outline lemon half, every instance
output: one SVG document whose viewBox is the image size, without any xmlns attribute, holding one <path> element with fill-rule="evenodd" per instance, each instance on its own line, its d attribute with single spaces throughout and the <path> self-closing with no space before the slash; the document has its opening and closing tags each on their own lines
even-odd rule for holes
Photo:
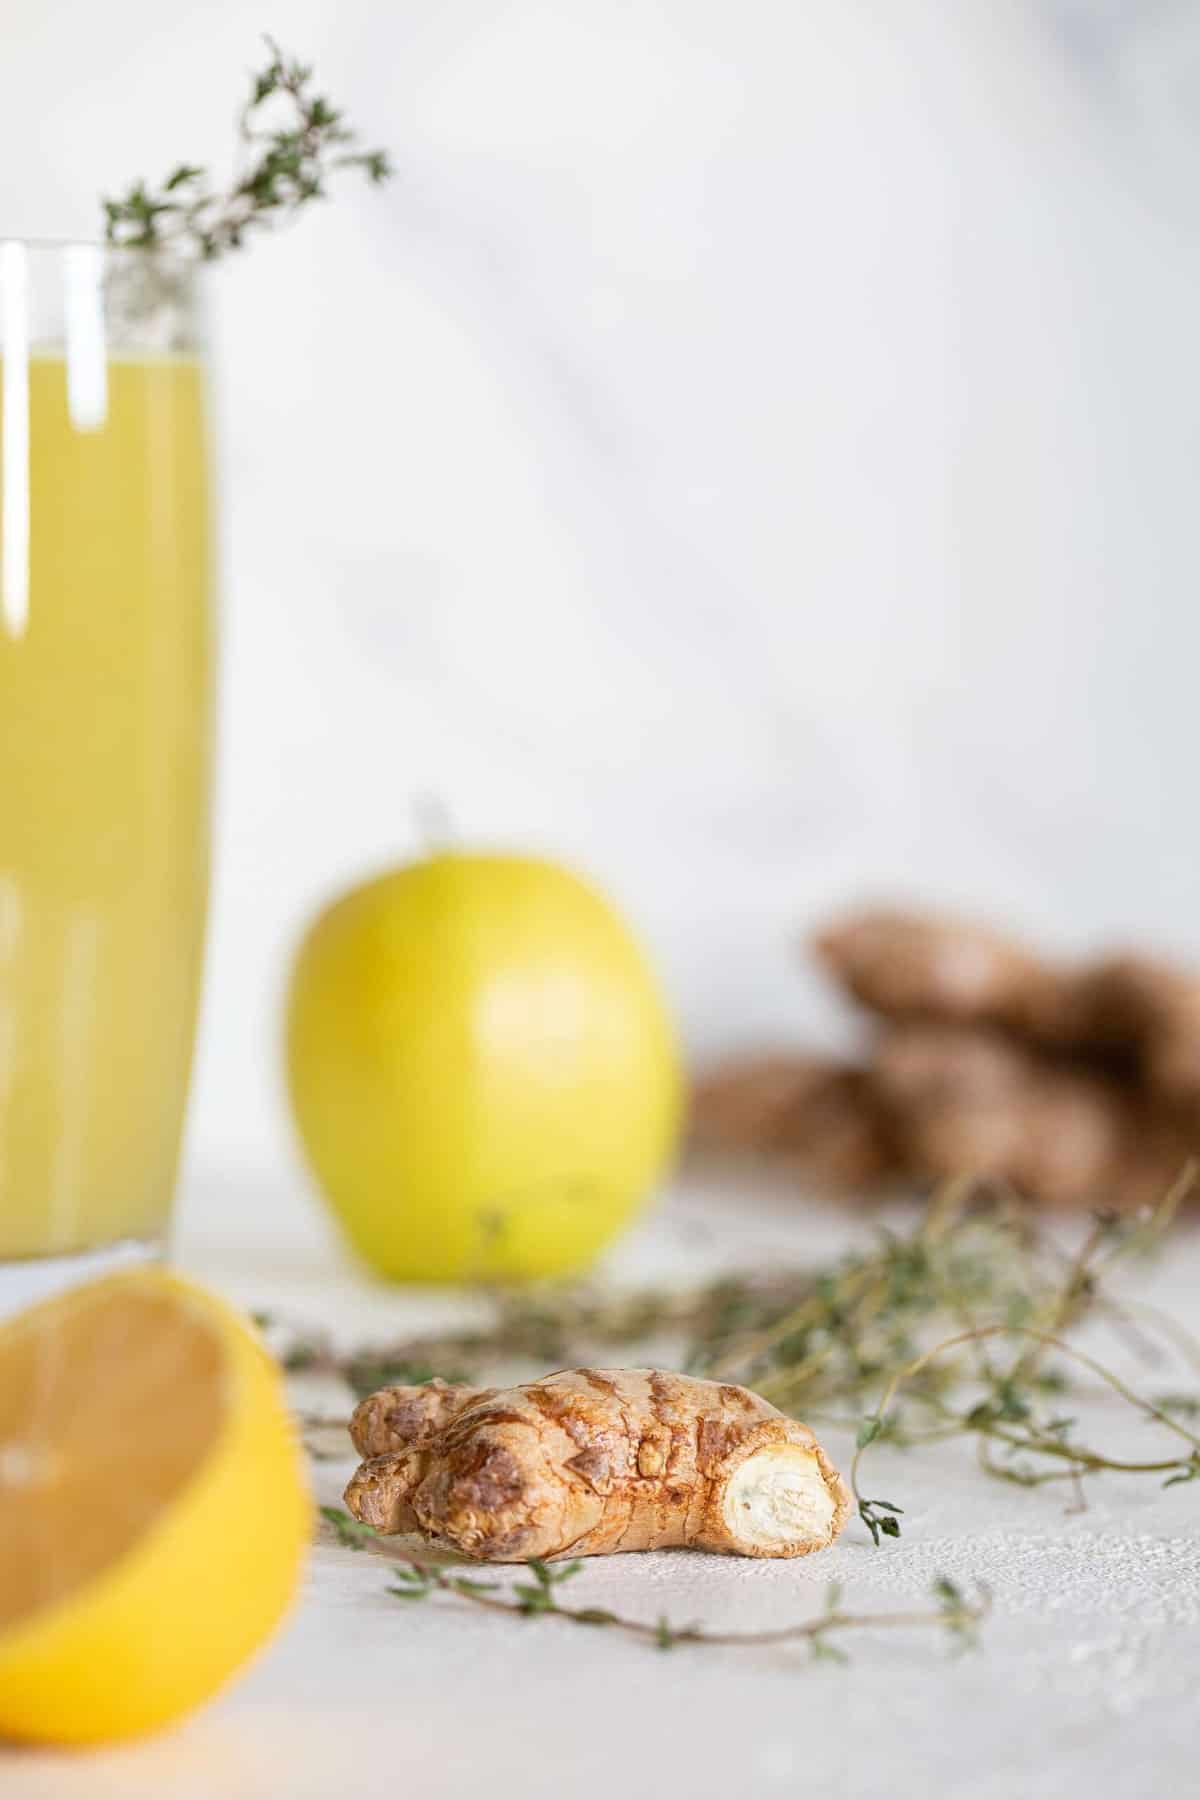
<svg viewBox="0 0 1200 1800">
<path fill-rule="evenodd" d="M 270 1634 L 294 1594 L 311 1534 L 311 1510 L 301 1452 L 288 1417 L 279 1375 L 250 1326 L 214 1296 L 160 1270 L 115 1275 L 42 1304 L 0 1328 L 0 1737 L 67 1744 L 106 1741 L 147 1732 L 183 1715 L 214 1692 Z"/>
</svg>

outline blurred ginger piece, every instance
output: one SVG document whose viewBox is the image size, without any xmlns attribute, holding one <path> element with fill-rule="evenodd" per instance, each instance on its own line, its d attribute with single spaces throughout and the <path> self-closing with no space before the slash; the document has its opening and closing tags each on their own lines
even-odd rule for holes
<svg viewBox="0 0 1200 1800">
<path fill-rule="evenodd" d="M 968 1027 L 916 1024 L 893 1027 L 880 1044 L 872 1077 L 876 1101 L 889 1124 L 903 1164 L 916 1176 L 934 1179 L 961 1172 L 981 1173 L 1005 1180 L 1020 1193 L 1053 1206 L 1135 1206 L 1161 1198 L 1200 1139 L 1117 1078 L 1056 1059 L 994 1034 Z"/>
<path fill-rule="evenodd" d="M 716 1068 L 695 1084 L 692 1112 L 693 1140 L 698 1148 L 752 1154 L 765 1152 L 794 1161 L 816 1184 L 833 1189 L 868 1189 L 897 1175 L 897 1159 L 875 1099 L 869 1071 L 815 1056 L 782 1052 L 747 1058 Z"/>
<path fill-rule="evenodd" d="M 1097 1198 L 1119 1160 L 1127 1121 L 1124 1097 L 1101 1077 L 1054 1068 L 1016 1043 L 967 1027 L 921 1024 L 895 1027 L 881 1042 L 874 1070 L 876 1089 L 888 1112 L 907 1163 L 918 1172 L 930 1174 L 980 1170 L 1009 1181 L 1019 1192 L 1035 1194 L 1049 1203 L 1078 1203 Z"/>
<path fill-rule="evenodd" d="M 865 1007 L 889 1017 L 915 1017 L 994 1025 L 1022 1034 L 1058 1041 L 1063 1030 L 1069 1029 L 1069 1002 L 1059 978 L 1021 946 L 989 928 L 932 915 L 877 909 L 854 914 L 819 933 L 813 941 L 817 957 L 838 983 Z"/>
<path fill-rule="evenodd" d="M 1071 968 L 1038 958 L 1014 940 L 971 922 L 879 908 L 856 913 L 816 935 L 815 954 L 837 982 L 864 1006 L 889 1018 L 923 1018 L 993 1026 L 1041 1046 L 1130 1065 L 1144 1086 L 1167 1101 L 1200 1107 L 1200 975 L 1142 955 L 1125 954 Z"/>
<path fill-rule="evenodd" d="M 1083 971 L 1077 981 L 1076 1015 L 1086 1021 L 1085 1044 L 1133 1053 L 1144 1086 L 1165 1100 L 1200 1112 L 1200 976 L 1182 971 L 1160 961 L 1137 955 L 1118 956 Z"/>
<path fill-rule="evenodd" d="M 1200 1150 L 1200 978 L 1145 957 L 1126 955 L 1074 968 L 1058 968 L 986 927 L 930 915 L 880 909 L 854 914 L 818 934 L 816 954 L 850 996 L 881 1016 L 881 1029 L 866 1067 L 795 1052 L 755 1056 L 725 1065 L 700 1079 L 694 1092 L 693 1137 L 698 1146 L 784 1157 L 818 1187 L 863 1191 L 969 1172 L 1003 1179 L 1030 1198 L 1047 1204 L 1135 1207 L 1160 1197 L 1189 1156 Z"/>
</svg>

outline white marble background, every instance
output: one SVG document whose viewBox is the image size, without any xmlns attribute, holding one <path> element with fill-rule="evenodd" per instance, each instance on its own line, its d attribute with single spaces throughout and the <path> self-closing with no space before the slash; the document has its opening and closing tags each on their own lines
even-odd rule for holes
<svg viewBox="0 0 1200 1800">
<path fill-rule="evenodd" d="M 438 796 L 464 839 L 533 846 L 575 858 L 615 891 L 652 943 L 694 1046 L 834 1028 L 823 997 L 793 966 L 797 930 L 832 904 L 868 889 L 976 903 L 1069 945 L 1135 931 L 1200 955 L 1196 556 L 1200 423 L 1200 12 L 1180 0 L 405 0 L 175 0 L 4 0 L 0 25 L 0 232 L 90 232 L 96 193 L 185 157 L 219 158 L 259 23 L 316 60 L 329 88 L 395 156 L 398 178 L 383 195 L 356 191 L 216 280 L 227 653 L 216 918 L 192 1137 L 186 1225 L 202 1238 L 302 1237 L 318 1229 L 297 1180 L 275 1073 L 278 1001 L 287 950 L 308 913 L 337 883 L 413 848 L 422 796 Z"/>
</svg>

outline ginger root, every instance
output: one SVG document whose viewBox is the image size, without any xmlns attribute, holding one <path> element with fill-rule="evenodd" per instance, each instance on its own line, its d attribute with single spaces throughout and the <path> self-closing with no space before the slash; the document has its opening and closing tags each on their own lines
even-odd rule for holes
<svg viewBox="0 0 1200 1800">
<path fill-rule="evenodd" d="M 1076 980 L 1075 1010 L 1083 1020 L 1083 1044 L 1129 1053 L 1140 1066 L 1141 1078 L 1148 1089 L 1172 1105 L 1195 1108 L 1200 1102 L 1200 978 L 1159 961 L 1131 954 L 1118 956 L 1083 970 Z"/>
<path fill-rule="evenodd" d="M 960 1173 L 980 1173 L 1006 1181 L 1019 1193 L 1050 1205 L 1069 1207 L 1134 1207 L 1161 1198 L 1188 1158 L 1195 1140 L 1173 1121 L 1110 1075 L 1045 1056 L 997 1034 L 948 1025 L 895 1025 L 881 1040 L 872 1073 L 875 1089 L 904 1162 L 918 1177 L 933 1180 Z"/>
<path fill-rule="evenodd" d="M 765 1152 L 791 1161 L 819 1186 L 840 1191 L 870 1188 L 896 1172 L 896 1154 L 867 1071 L 812 1055 L 777 1051 L 718 1066 L 699 1079 L 693 1089 L 692 1138 L 697 1148 L 744 1154 Z"/>
<path fill-rule="evenodd" d="M 346 1504 L 357 1518 L 385 1534 L 418 1532 L 432 1545 L 477 1559 L 510 1562 L 683 1546 L 756 1557 L 795 1557 L 826 1547 L 843 1528 L 850 1505 L 848 1490 L 811 1432 L 744 1388 L 655 1370 L 587 1368 L 557 1373 L 511 1389 L 457 1387 L 441 1383 L 383 1389 L 359 1405 L 350 1428 L 363 1461 L 345 1491 Z"/>
<path fill-rule="evenodd" d="M 814 945 L 818 958 L 846 991 L 875 1013 L 897 1020 L 925 1019 L 998 1028 L 1034 1046 L 1100 1061 L 1135 1079 L 1166 1103 L 1186 1105 L 1200 1103 L 1200 976 L 1144 955 L 1125 954 L 1076 966 L 1055 964 L 985 926 L 941 916 L 876 909 L 857 913 L 818 934 Z"/>
<path fill-rule="evenodd" d="M 822 930 L 813 941 L 818 960 L 848 993 L 871 1010 L 891 1018 L 927 1018 L 996 1026 L 1043 1041 L 1058 1042 L 1073 1029 L 1072 1004 L 1058 974 L 1020 945 L 987 927 L 946 917 L 879 908 L 858 912 Z"/>
<path fill-rule="evenodd" d="M 791 1051 L 753 1056 L 715 1068 L 694 1084 L 692 1134 L 698 1148 L 762 1153 L 784 1160 L 819 1189 L 863 1192 L 968 1173 L 1002 1178 L 1031 1200 L 1061 1205 L 1133 1208 L 1158 1199 L 1200 1147 L 1200 976 L 1142 956 L 1124 955 L 1074 966 L 1051 963 L 987 927 L 935 915 L 878 908 L 854 913 L 818 934 L 816 954 L 848 994 L 877 1015 L 876 1037 L 863 1066 Z"/>
</svg>

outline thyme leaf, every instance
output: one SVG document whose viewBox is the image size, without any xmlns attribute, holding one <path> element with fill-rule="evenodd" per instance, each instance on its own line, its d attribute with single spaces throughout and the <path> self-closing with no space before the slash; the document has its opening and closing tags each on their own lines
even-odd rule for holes
<svg viewBox="0 0 1200 1800">
<path fill-rule="evenodd" d="M 357 132 L 347 125 L 344 112 L 312 87 L 313 70 L 266 39 L 269 62 L 254 75 L 239 121 L 239 165 L 229 182 L 222 186 L 202 164 L 176 164 L 157 189 L 138 179 L 121 196 L 103 199 L 105 238 L 110 245 L 149 250 L 169 248 L 209 261 L 243 247 L 252 234 L 273 227 L 310 203 L 327 197 L 330 181 L 342 170 L 358 170 L 371 185 L 382 185 L 394 172 L 385 150 L 362 148 Z"/>
</svg>

